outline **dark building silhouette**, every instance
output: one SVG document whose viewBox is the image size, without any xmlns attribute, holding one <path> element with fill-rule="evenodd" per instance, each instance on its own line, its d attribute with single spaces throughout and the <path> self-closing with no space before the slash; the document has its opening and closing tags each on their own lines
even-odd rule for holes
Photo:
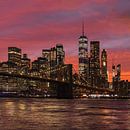
<svg viewBox="0 0 130 130">
<path fill-rule="evenodd" d="M 32 69 L 34 70 L 38 70 L 36 71 L 41 72 L 45 70 L 46 70 L 47 64 L 47 60 L 46 59 L 42 57 L 38 57 L 37 60 L 33 61 L 32 64 Z"/>
<path fill-rule="evenodd" d="M 101 72 L 102 78 L 106 80 L 107 81 L 108 80 L 107 69 L 107 53 L 105 49 L 103 49 L 101 56 Z"/>
<path fill-rule="evenodd" d="M 118 64 L 117 67 L 117 73 L 116 78 L 119 82 L 121 80 L 121 76 L 120 78 L 121 74 L 121 64 Z"/>
<path fill-rule="evenodd" d="M 99 85 L 100 83 L 99 84 L 100 80 L 100 42 L 98 41 L 91 41 L 90 44 L 90 81 L 93 87 L 93 85 Z"/>
<path fill-rule="evenodd" d="M 118 66 L 112 65 L 112 80 L 113 82 L 118 81 L 118 83 L 121 79 L 121 64 L 116 65 Z"/>
<path fill-rule="evenodd" d="M 112 68 L 112 81 L 114 82 L 115 81 L 116 71 L 115 65 L 113 63 Z"/>
</svg>

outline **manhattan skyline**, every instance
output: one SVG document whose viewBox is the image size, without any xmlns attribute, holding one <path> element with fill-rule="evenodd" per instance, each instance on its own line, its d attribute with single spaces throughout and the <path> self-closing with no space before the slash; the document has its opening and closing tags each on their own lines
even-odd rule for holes
<svg viewBox="0 0 130 130">
<path fill-rule="evenodd" d="M 0 61 L 4 61 L 7 60 L 7 50 L 8 46 L 14 46 L 22 48 L 23 52 L 29 54 L 29 58 L 33 60 L 42 54 L 42 49 L 54 46 L 57 43 L 61 43 L 64 45 L 66 53 L 66 63 L 74 63 L 75 67 L 78 68 L 78 39 L 82 32 L 81 29 L 82 18 L 84 18 L 85 30 L 85 34 L 88 38 L 89 41 L 94 40 L 99 40 L 101 43 L 101 49 L 106 49 L 108 53 L 108 69 L 111 73 L 112 63 L 118 64 L 119 62 L 122 66 L 122 75 L 130 75 L 130 51 L 130 43 L 129 45 L 130 37 L 130 24 L 129 26 L 130 18 L 129 14 L 130 0 L 108 0 L 93 0 L 89 1 L 81 0 L 73 0 L 69 1 L 63 0 L 45 0 L 44 2 L 40 0 L 31 0 L 22 1 L 10 0 L 6 1 L 2 0 L 0 3 L 1 5 L 0 9 L 1 13 L 0 31 L 0 56 L 1 54 Z M 130 79 L 130 77 L 124 76 L 123 79 Z"/>
</svg>

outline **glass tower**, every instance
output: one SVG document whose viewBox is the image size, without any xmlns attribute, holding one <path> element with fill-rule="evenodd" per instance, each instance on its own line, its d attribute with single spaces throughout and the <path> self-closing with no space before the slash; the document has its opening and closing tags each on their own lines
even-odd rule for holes
<svg viewBox="0 0 130 130">
<path fill-rule="evenodd" d="M 105 49 L 103 49 L 101 56 L 101 73 L 103 78 L 107 81 L 108 80 L 107 69 L 107 53 Z"/>
<path fill-rule="evenodd" d="M 79 75 L 81 75 L 85 78 L 88 77 L 88 39 L 84 34 L 84 22 L 82 25 L 82 34 L 79 39 Z"/>
</svg>

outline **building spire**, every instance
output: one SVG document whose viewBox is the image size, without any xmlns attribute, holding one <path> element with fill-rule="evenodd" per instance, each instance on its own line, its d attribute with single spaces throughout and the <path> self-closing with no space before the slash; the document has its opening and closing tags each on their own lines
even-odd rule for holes
<svg viewBox="0 0 130 130">
<path fill-rule="evenodd" d="M 82 19 L 82 36 L 84 36 L 84 19 Z"/>
</svg>

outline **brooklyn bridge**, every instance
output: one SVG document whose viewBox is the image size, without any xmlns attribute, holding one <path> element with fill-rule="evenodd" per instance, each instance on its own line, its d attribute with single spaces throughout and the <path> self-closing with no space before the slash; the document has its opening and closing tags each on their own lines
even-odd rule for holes
<svg viewBox="0 0 130 130">
<path fill-rule="evenodd" d="M 21 72 L 19 69 L 19 73 L 9 72 L 0 72 L 0 79 L 5 79 L 5 85 L 7 89 L 5 90 L 9 92 L 10 87 L 13 85 L 14 91 L 10 90 L 13 92 L 20 95 L 23 94 L 23 96 L 27 95 L 29 90 L 30 94 L 37 95 L 40 93 L 40 95 L 44 95 L 45 92 L 50 94 L 50 95 L 51 97 L 54 93 L 54 97 L 59 98 L 73 98 L 77 96 L 80 96 L 84 94 L 88 95 L 93 94 L 107 94 L 112 95 L 115 93 L 113 89 L 107 88 L 102 87 L 104 86 L 97 86 L 95 85 L 91 86 L 91 84 L 85 79 L 84 79 L 82 75 L 75 74 L 74 71 L 72 64 L 65 64 L 67 65 L 58 66 L 48 71 L 43 71 L 43 72 L 27 74 L 21 73 Z M 51 89 L 52 93 L 51 94 L 49 92 Z M 26 90 L 24 87 L 25 84 Z M 47 73 L 50 72 L 49 74 Z"/>
</svg>

